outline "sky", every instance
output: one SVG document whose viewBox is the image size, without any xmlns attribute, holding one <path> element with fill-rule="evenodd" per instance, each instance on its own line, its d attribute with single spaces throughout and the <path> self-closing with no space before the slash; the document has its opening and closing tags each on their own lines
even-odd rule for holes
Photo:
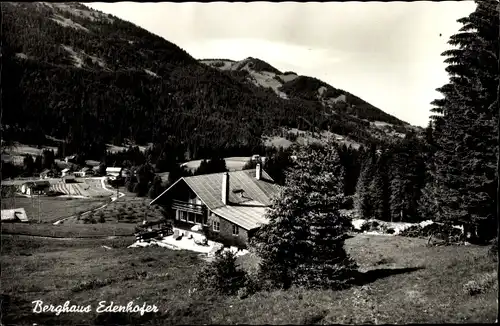
<svg viewBox="0 0 500 326">
<path fill-rule="evenodd" d="M 440 2 L 419 1 L 415 2 L 353 2 L 305 3 L 289 2 L 273 3 L 269 2 L 231 3 L 218 2 L 210 3 L 142 3 L 136 2 L 100 3 L 83 3 L 90 7 L 131 22 L 179 46 L 198 59 L 223 59 L 242 60 L 248 57 L 258 58 L 267 62 L 282 72 L 293 71 L 300 75 L 315 77 L 337 88 L 343 89 L 361 98 L 386 112 L 414 125 L 425 127 L 428 123 L 432 100 L 442 97 L 435 89 L 446 83 L 448 79 L 441 53 L 450 48 L 446 41 L 462 27 L 456 20 L 470 14 L 475 8 L 474 1 L 446 1 Z"/>
</svg>

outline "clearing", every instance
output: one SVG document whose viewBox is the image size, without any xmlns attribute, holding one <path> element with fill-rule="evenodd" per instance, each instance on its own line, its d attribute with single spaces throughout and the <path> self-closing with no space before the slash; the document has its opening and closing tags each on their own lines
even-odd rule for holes
<svg viewBox="0 0 500 326">
<path fill-rule="evenodd" d="M 252 157 L 228 157 L 224 159 L 226 163 L 226 166 L 229 171 L 235 171 L 242 170 L 245 165 L 251 158 Z M 193 160 L 182 164 L 182 166 L 185 166 L 187 170 L 193 171 L 197 169 L 200 165 L 202 161 L 203 160 Z"/>
<path fill-rule="evenodd" d="M 3 322 L 10 324 L 111 324 L 119 323 L 140 324 L 299 324 L 318 323 L 322 324 L 367 323 L 381 324 L 428 323 L 493 323 L 497 315 L 497 265 L 487 257 L 488 247 L 471 246 L 449 247 L 427 247 L 424 239 L 360 234 L 346 241 L 346 248 L 359 264 L 366 277 L 364 284 L 341 291 L 291 289 L 287 291 L 261 292 L 245 299 L 192 292 L 195 273 L 202 263 L 197 254 L 185 251 L 174 251 L 159 247 L 137 248 L 125 248 L 133 242 L 133 238 L 100 240 L 59 240 L 3 235 L 1 250 L 2 293 L 8 296 Z M 142 317 L 138 314 L 96 314 L 95 309 L 101 299 L 125 305 L 130 301 L 157 305 L 159 313 Z M 71 304 L 92 305 L 92 312 L 75 314 L 64 313 L 58 316 L 52 313 L 33 314 L 31 302 L 36 299 L 55 306 L 71 299 Z M 484 292 L 473 296 L 463 292 L 463 285 L 472 280 L 479 282 Z M 253 268 L 257 260 L 250 254 L 237 258 L 245 268 Z"/>
<path fill-rule="evenodd" d="M 37 222 L 38 220 L 38 210 L 40 205 L 40 218 L 41 222 L 54 222 L 60 219 L 88 211 L 100 207 L 106 203 L 106 199 L 77 199 L 69 197 L 52 197 L 40 196 L 40 199 L 36 196 L 32 198 L 20 196 L 13 198 L 3 199 L 2 208 L 6 205 L 11 207 L 5 207 L 8 208 L 24 208 L 30 221 Z"/>
</svg>

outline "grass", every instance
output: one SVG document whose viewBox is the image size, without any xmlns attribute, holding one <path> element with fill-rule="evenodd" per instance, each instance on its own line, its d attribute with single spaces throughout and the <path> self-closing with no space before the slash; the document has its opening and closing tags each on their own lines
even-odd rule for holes
<svg viewBox="0 0 500 326">
<path fill-rule="evenodd" d="M 26 235 L 48 237 L 68 238 L 71 237 L 88 237 L 123 236 L 129 235 L 130 236 L 134 234 L 135 224 L 125 223 L 112 223 L 80 224 L 62 224 L 58 225 L 46 224 L 26 224 L 17 223 L 13 224 L 2 224 L 1 234 Z"/>
<path fill-rule="evenodd" d="M 137 223 L 144 220 L 145 216 L 149 220 L 157 220 L 163 217 L 160 207 L 156 205 L 152 206 L 148 206 L 151 199 L 138 197 L 130 197 L 126 196 L 120 198 L 116 201 L 111 203 L 101 210 L 95 211 L 91 216 L 98 221 L 101 216 L 107 221 L 104 223 L 114 223 L 118 222 L 133 223 Z"/>
<path fill-rule="evenodd" d="M 63 218 L 67 217 L 93 209 L 97 208 L 103 205 L 107 202 L 105 199 L 89 199 L 48 197 L 40 196 L 40 220 L 43 222 L 53 222 Z M 24 208 L 27 214 L 29 220 L 38 221 L 38 197 L 31 198 L 18 196 L 14 199 L 5 199 L 7 202 L 5 208 Z"/>
<path fill-rule="evenodd" d="M 185 251 L 173 251 L 157 247 L 127 249 L 126 245 L 132 243 L 134 239 L 96 240 L 53 240 L 14 236 L 2 236 L 1 270 L 2 274 L 1 292 L 10 296 L 10 304 L 4 316 L 5 323 L 20 324 L 81 324 L 111 324 L 119 322 L 133 324 L 271 324 L 318 323 L 322 324 L 357 323 L 434 323 L 493 322 L 497 314 L 497 293 L 496 266 L 487 255 L 488 248 L 475 246 L 447 247 L 426 247 L 426 240 L 400 237 L 389 237 L 360 234 L 346 241 L 346 248 L 359 264 L 366 277 L 363 284 L 341 291 L 291 289 L 287 291 L 262 292 L 246 298 L 215 296 L 205 292 L 193 291 L 192 284 L 196 271 L 202 263 L 196 254 Z M 98 301 L 105 300 L 125 304 L 132 300 L 138 303 L 154 304 L 160 309 L 158 313 L 141 318 L 136 314 L 97 315 L 94 310 L 90 313 L 74 314 L 32 314 L 31 301 L 39 299 L 46 303 L 61 304 L 70 299 L 72 304 L 97 306 Z M 245 268 L 253 268 L 259 261 L 250 255 L 238 259 Z M 483 288 L 473 295 L 464 292 L 464 284 L 473 281 Z M 114 249 L 105 249 L 103 244 Z"/>
</svg>

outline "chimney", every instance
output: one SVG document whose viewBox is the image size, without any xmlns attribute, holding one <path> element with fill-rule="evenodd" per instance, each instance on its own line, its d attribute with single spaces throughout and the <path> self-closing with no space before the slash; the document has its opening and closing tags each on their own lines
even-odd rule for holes
<svg viewBox="0 0 500 326">
<path fill-rule="evenodd" d="M 256 179 L 259 180 L 261 179 L 262 172 L 261 171 L 261 164 L 260 162 L 256 164 Z"/>
<path fill-rule="evenodd" d="M 229 176 L 228 172 L 224 172 L 222 176 L 222 189 L 221 198 L 224 205 L 227 205 L 228 203 L 229 189 Z"/>
</svg>

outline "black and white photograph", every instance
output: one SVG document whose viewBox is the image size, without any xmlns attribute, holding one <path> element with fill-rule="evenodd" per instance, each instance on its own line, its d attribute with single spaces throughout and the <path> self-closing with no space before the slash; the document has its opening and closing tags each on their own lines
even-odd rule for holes
<svg viewBox="0 0 500 326">
<path fill-rule="evenodd" d="M 0 325 L 321 325 L 498 323 L 498 242 L 500 206 L 500 0 L 468 0 L 464 1 L 195 2 L 0 2 L 1 186 Z"/>
</svg>

